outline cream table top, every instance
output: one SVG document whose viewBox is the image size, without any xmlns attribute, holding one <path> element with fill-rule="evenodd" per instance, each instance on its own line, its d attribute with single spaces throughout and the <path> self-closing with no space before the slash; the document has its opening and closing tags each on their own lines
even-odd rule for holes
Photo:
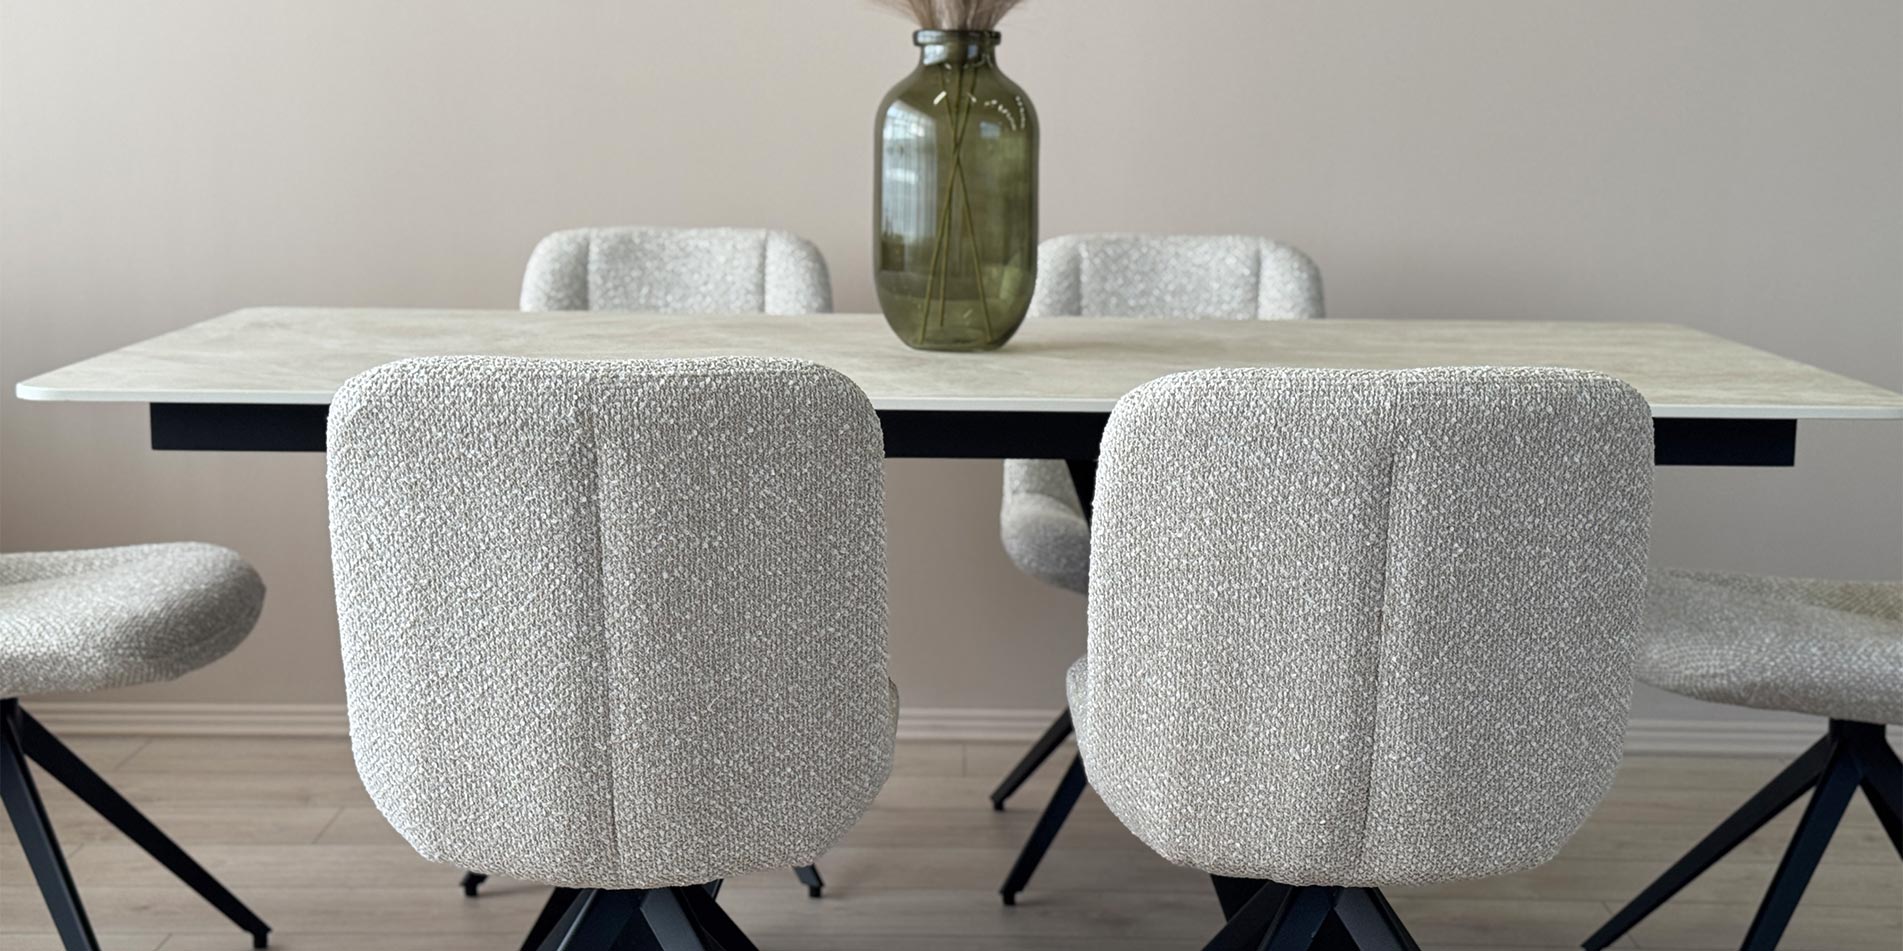
<svg viewBox="0 0 1903 951">
<path fill-rule="evenodd" d="M 688 317 L 602 312 L 537 314 L 510 311 L 262 308 L 233 312 L 19 382 L 16 392 L 22 399 L 166 403 L 327 404 L 342 381 L 372 366 L 408 356 L 470 354 L 602 359 L 743 355 L 798 357 L 831 366 L 856 381 L 880 410 L 1107 411 L 1129 389 L 1170 372 L 1204 367 L 1267 366 L 1398 368 L 1438 365 L 1553 365 L 1599 370 L 1625 379 L 1648 398 L 1655 416 L 1734 419 L 1903 418 L 1903 395 L 1689 328 L 1669 324 L 1404 320 L 1208 321 L 1063 318 L 1031 320 L 1003 350 L 985 354 L 927 353 L 903 347 L 877 315 Z"/>
</svg>

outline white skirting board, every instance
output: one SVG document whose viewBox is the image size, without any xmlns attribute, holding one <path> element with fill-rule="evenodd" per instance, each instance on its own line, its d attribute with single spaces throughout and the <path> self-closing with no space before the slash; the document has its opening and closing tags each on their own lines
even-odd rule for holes
<svg viewBox="0 0 1903 951">
<path fill-rule="evenodd" d="M 348 723 L 342 706 L 333 704 L 254 704 L 63 701 L 28 702 L 22 704 L 53 731 L 67 735 L 346 736 Z M 1651 718 L 1633 720 L 1627 736 L 1627 751 L 1643 753 L 1796 755 L 1823 735 L 1822 719 L 1770 722 Z M 1057 713 L 1050 710 L 938 708 L 911 708 L 902 710 L 898 733 L 905 740 L 988 741 L 1030 742 L 1043 732 Z M 1903 744 L 1903 730 L 1899 730 L 1892 745 Z"/>
</svg>

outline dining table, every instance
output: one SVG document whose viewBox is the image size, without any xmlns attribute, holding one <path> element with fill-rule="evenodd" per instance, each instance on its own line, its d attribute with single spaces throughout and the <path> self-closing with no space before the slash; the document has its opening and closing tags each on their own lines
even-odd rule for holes
<svg viewBox="0 0 1903 951">
<path fill-rule="evenodd" d="M 156 450 L 322 452 L 328 404 L 340 385 L 357 373 L 396 359 L 434 355 L 481 355 L 598 360 L 747 356 L 799 358 L 832 367 L 862 387 L 880 417 L 887 457 L 1068 459 L 1087 504 L 1101 435 L 1118 398 L 1143 383 L 1174 372 L 1213 367 L 1408 368 L 1434 366 L 1558 366 L 1600 371 L 1625 380 L 1648 400 L 1655 423 L 1655 463 L 1666 466 L 1792 466 L 1799 424 L 1808 420 L 1903 420 L 1902 394 L 1691 328 L 1667 323 L 1418 319 L 1220 320 L 1049 318 L 1030 321 L 1000 350 L 977 353 L 932 352 L 906 348 L 876 314 L 693 316 L 605 312 L 259 307 L 214 317 L 20 381 L 15 390 L 21 399 L 148 404 L 151 447 Z"/>
</svg>

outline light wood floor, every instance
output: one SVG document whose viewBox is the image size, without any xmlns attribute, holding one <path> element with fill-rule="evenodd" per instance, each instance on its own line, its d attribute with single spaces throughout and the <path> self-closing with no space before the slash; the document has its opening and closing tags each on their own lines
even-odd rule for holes
<svg viewBox="0 0 1903 951">
<path fill-rule="evenodd" d="M 830 887 L 824 900 L 809 900 L 789 872 L 764 873 L 731 883 L 721 900 L 766 951 L 898 951 L 977 951 L 1196 948 L 1217 930 L 1220 916 L 1206 879 L 1168 865 L 1147 851 L 1092 796 L 1085 799 L 1017 908 L 1001 908 L 997 888 L 1056 778 L 1055 760 L 1005 813 L 992 813 L 984 795 L 1022 749 L 1012 744 L 910 743 L 902 746 L 896 774 L 871 814 L 820 865 Z M 72 745 L 274 926 L 273 947 L 294 951 L 514 949 L 545 897 L 543 889 L 497 880 L 475 901 L 459 895 L 456 871 L 420 861 L 382 820 L 363 793 L 342 740 L 102 737 L 72 739 Z M 1783 764 L 1776 759 L 1631 757 L 1611 797 L 1558 860 L 1538 870 L 1493 880 L 1389 893 L 1423 946 L 1439 948 L 1571 948 Z M 242 951 L 247 938 L 42 774 L 41 787 L 104 947 L 121 951 Z M 1783 946 L 1789 949 L 1898 951 L 1903 945 L 1903 867 L 1860 795 L 1823 862 Z M 1622 947 L 1661 949 L 1736 948 L 1795 822 L 1795 810 L 1772 824 L 1634 932 Z M 0 946 L 10 951 L 56 949 L 50 923 L 8 828 L 0 845 Z"/>
</svg>

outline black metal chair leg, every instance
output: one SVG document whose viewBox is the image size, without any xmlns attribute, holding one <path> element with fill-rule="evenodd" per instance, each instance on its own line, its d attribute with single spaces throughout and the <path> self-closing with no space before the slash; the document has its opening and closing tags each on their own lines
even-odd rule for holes
<svg viewBox="0 0 1903 951">
<path fill-rule="evenodd" d="M 1266 937 L 1269 927 L 1296 889 L 1273 882 L 1212 876 L 1226 920 L 1225 926 L 1206 946 L 1206 951 L 1256 951 Z"/>
<path fill-rule="evenodd" d="M 1903 766 L 1885 738 L 1883 726 L 1871 725 L 1871 729 L 1855 738 L 1856 749 L 1863 772 L 1862 787 L 1899 856 L 1903 859 Z"/>
<path fill-rule="evenodd" d="M 1840 746 L 1803 815 L 1742 945 L 1743 951 L 1770 951 L 1776 947 L 1829 842 L 1862 778 L 1862 771 L 1853 750 Z"/>
<path fill-rule="evenodd" d="M 1073 723 L 1070 711 L 1067 707 L 1056 719 L 990 795 L 994 810 L 1003 811 L 1006 802 L 1023 784 L 1053 753 L 1073 731 Z"/>
<path fill-rule="evenodd" d="M 266 948 L 271 928 L 60 741 L 23 710 L 18 710 L 16 720 L 23 749 L 51 775 L 243 930 L 252 935 L 254 948 Z"/>
<path fill-rule="evenodd" d="M 1070 765 L 1000 890 L 1005 905 L 1014 905 L 1016 896 L 1028 883 L 1044 855 L 1081 795 L 1086 784 L 1086 777 L 1082 758 L 1078 755 Z"/>
<path fill-rule="evenodd" d="M 1334 909 L 1335 915 L 1359 951 L 1420 951 L 1419 947 L 1380 891 L 1372 888 L 1352 888 L 1344 890 Z"/>
<path fill-rule="evenodd" d="M 1831 761 L 1837 741 L 1828 736 L 1820 740 L 1732 814 L 1582 944 L 1586 951 L 1599 951 L 1607 947 L 1818 783 Z"/>
<path fill-rule="evenodd" d="M 590 889 L 582 892 L 574 903 L 576 912 L 573 923 L 558 943 L 558 951 L 606 951 L 615 947 L 624 932 L 639 921 L 646 891 L 607 891 Z"/>
<path fill-rule="evenodd" d="M 479 887 L 489 879 L 486 874 L 466 870 L 460 881 L 460 887 L 467 898 L 479 897 Z"/>
<path fill-rule="evenodd" d="M 794 868 L 798 880 L 807 887 L 810 898 L 818 899 L 822 897 L 825 883 L 815 865 L 807 865 Z"/>
<path fill-rule="evenodd" d="M 1330 915 L 1343 889 L 1336 887 L 1311 886 L 1293 889 L 1283 902 L 1275 918 L 1258 947 L 1260 951 L 1309 951 Z"/>
<path fill-rule="evenodd" d="M 1212 884 L 1217 895 L 1225 920 L 1234 919 L 1263 889 L 1272 887 L 1285 892 L 1288 887 L 1276 883 L 1260 880 L 1211 875 Z M 1269 918 L 1264 917 L 1263 922 L 1265 927 Z M 1279 898 L 1274 902 L 1279 908 Z"/>
<path fill-rule="evenodd" d="M 521 946 L 521 951 L 538 951 L 562 922 L 580 894 L 577 888 L 554 888 Z M 572 920 L 567 924 L 572 928 Z"/>
<path fill-rule="evenodd" d="M 759 951 L 756 947 L 718 904 L 714 897 L 703 889 L 690 887 L 672 889 L 686 915 L 706 940 L 710 951 Z"/>
<path fill-rule="evenodd" d="M 97 941 L 27 765 L 19 728 L 21 720 L 16 699 L 0 699 L 0 795 L 65 949 L 69 951 L 98 951 Z"/>
<path fill-rule="evenodd" d="M 704 940 L 701 931 L 690 916 L 675 889 L 663 888 L 650 891 L 642 909 L 643 925 L 653 934 L 655 947 L 669 951 L 719 951 L 714 946 Z M 705 887 L 694 887 L 693 890 L 706 894 Z"/>
</svg>

